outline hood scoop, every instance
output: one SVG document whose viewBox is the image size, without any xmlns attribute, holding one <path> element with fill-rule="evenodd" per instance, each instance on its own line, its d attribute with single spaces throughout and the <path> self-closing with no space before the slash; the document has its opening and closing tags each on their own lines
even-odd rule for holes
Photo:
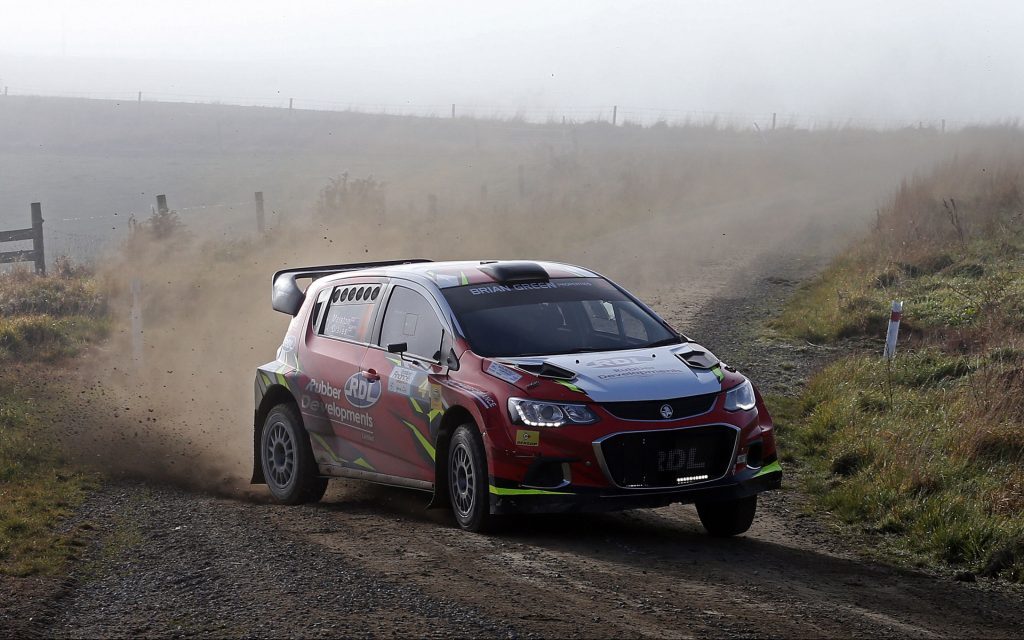
<svg viewBox="0 0 1024 640">
<path fill-rule="evenodd" d="M 677 353 L 676 356 L 683 362 L 692 368 L 703 369 L 711 369 L 720 364 L 720 362 L 712 353 L 695 349 L 684 353 Z"/>
<path fill-rule="evenodd" d="M 540 363 L 517 363 L 516 366 L 521 369 L 542 378 L 561 380 L 571 380 L 576 377 L 576 373 L 546 362 Z"/>
</svg>

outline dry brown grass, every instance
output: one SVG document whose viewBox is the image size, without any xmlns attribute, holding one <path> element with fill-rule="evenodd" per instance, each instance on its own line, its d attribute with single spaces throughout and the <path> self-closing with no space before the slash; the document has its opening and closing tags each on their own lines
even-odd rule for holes
<svg viewBox="0 0 1024 640">
<path fill-rule="evenodd" d="M 886 538 L 884 544 L 925 563 L 937 560 L 1020 581 L 1024 578 L 1024 418 L 1024 166 L 1024 155 L 960 158 L 939 167 L 932 175 L 905 181 L 879 216 L 875 230 L 794 298 L 779 325 L 794 334 L 832 342 L 853 336 L 870 347 L 831 366 L 812 380 L 789 442 L 816 472 L 811 484 L 825 505 L 845 519 L 875 532 L 900 535 Z M 888 383 L 889 370 L 880 358 L 890 299 L 905 300 L 900 353 L 892 364 L 893 383 Z M 853 452 L 873 451 L 873 455 L 858 454 L 856 466 L 845 463 Z"/>
<path fill-rule="evenodd" d="M 959 157 L 940 165 L 930 174 L 903 181 L 890 203 L 878 211 L 875 238 L 880 247 L 888 251 L 890 259 L 901 259 L 911 262 L 932 256 L 937 248 L 962 251 L 970 241 L 978 238 L 995 239 L 1003 234 L 1019 232 L 1024 224 L 1024 155 Z"/>
</svg>

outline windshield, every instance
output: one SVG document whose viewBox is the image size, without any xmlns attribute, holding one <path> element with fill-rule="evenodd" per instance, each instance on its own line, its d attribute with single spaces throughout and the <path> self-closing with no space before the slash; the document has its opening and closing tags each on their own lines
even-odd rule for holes
<svg viewBox="0 0 1024 640">
<path fill-rule="evenodd" d="M 610 283 L 600 278 L 561 278 L 535 283 L 473 285 L 445 288 L 443 292 L 463 329 L 473 351 L 483 357 L 513 357 L 631 349 L 682 342 L 681 338 Z"/>
</svg>

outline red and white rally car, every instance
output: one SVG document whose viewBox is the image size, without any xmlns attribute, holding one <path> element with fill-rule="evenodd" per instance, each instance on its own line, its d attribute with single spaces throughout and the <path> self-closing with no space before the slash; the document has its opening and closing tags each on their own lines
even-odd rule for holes
<svg viewBox="0 0 1024 640">
<path fill-rule="evenodd" d="M 736 535 L 752 525 L 758 493 L 781 486 L 772 420 L 752 382 L 676 331 L 629 292 L 592 271 L 566 264 L 517 261 L 441 262 L 410 260 L 286 269 L 273 276 L 273 308 L 294 316 L 274 361 L 257 369 L 253 483 L 266 483 L 275 499 L 291 504 L 320 500 L 330 477 L 356 478 L 432 492 L 431 506 L 451 506 L 460 527 L 474 531 L 484 530 L 497 514 L 625 509 L 695 502 L 702 524 L 713 535 Z M 304 291 L 296 280 L 315 279 Z"/>
</svg>

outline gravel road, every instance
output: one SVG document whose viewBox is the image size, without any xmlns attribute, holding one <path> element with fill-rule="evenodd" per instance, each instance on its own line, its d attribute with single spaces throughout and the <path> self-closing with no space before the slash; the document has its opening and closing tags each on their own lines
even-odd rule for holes
<svg viewBox="0 0 1024 640">
<path fill-rule="evenodd" d="M 706 537 L 690 505 L 615 514 L 537 517 L 510 522 L 500 535 L 482 536 L 456 530 L 447 512 L 425 511 L 423 494 L 337 480 L 322 504 L 285 508 L 256 500 L 230 499 L 152 483 L 114 482 L 94 494 L 67 526 L 92 526 L 88 547 L 65 580 L 5 580 L 0 616 L 6 634 L 67 637 L 186 636 L 232 636 L 745 637 L 1019 637 L 1024 593 L 1001 584 L 957 582 L 951 578 L 897 569 L 867 559 L 854 538 L 836 533 L 824 517 L 809 516 L 793 483 L 762 500 L 758 519 L 748 535 L 727 541 Z M 678 302 L 667 289 L 649 291 L 657 307 L 727 360 L 743 359 L 763 385 L 779 391 L 798 380 L 822 356 L 810 347 L 779 358 L 777 347 L 760 341 L 757 328 L 790 292 L 793 281 L 813 271 L 820 262 L 779 260 L 752 264 L 723 289 L 729 294 L 707 297 L 698 304 Z"/>
</svg>

